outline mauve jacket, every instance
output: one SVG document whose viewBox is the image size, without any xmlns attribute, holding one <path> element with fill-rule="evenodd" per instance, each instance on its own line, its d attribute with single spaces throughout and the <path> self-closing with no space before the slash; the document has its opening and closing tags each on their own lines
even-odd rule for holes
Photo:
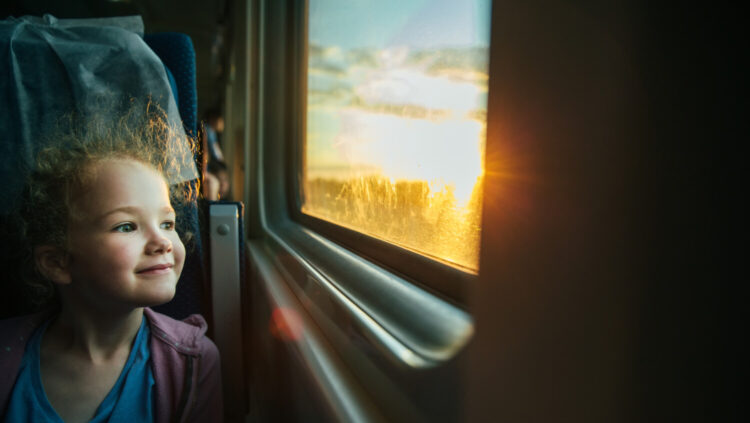
<svg viewBox="0 0 750 423">
<path fill-rule="evenodd" d="M 189 422 L 219 422 L 223 420 L 223 410 L 219 353 L 214 343 L 205 336 L 207 326 L 205 321 L 200 315 L 192 315 L 182 321 L 178 321 L 145 307 L 144 313 L 150 325 L 150 347 L 155 390 L 154 423 Z M 36 328 L 51 316 L 50 311 L 0 321 L 0 422 L 4 417 L 9 399 L 13 389 L 28 339 Z"/>
</svg>

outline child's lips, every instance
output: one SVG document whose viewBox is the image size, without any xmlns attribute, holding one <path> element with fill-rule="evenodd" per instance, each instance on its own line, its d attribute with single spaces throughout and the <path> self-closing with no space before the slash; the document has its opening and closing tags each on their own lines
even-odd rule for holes
<svg viewBox="0 0 750 423">
<path fill-rule="evenodd" d="M 155 265 L 135 272 L 142 275 L 156 275 L 160 274 L 167 273 L 172 270 L 173 264 L 165 263 L 167 264 L 161 264 Z"/>
</svg>

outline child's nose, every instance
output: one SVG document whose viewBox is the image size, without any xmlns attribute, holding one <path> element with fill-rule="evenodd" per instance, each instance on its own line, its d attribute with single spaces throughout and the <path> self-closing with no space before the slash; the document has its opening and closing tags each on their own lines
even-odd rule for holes
<svg viewBox="0 0 750 423">
<path fill-rule="evenodd" d="M 149 241 L 146 246 L 146 250 L 147 254 L 162 254 L 167 253 L 172 251 L 172 245 L 171 241 L 167 238 L 160 234 L 154 234 Z"/>
</svg>

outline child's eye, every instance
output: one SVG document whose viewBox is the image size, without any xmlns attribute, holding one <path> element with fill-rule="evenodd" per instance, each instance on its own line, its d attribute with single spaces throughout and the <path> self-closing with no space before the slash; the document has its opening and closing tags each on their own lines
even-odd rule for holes
<svg viewBox="0 0 750 423">
<path fill-rule="evenodd" d="M 124 223 L 119 225 L 112 229 L 116 232 L 126 233 L 133 232 L 136 228 L 135 224 L 129 223 Z"/>
<path fill-rule="evenodd" d="M 162 229 L 173 230 L 175 226 L 175 225 L 174 221 L 169 220 L 171 221 L 166 221 L 161 224 Z"/>
</svg>

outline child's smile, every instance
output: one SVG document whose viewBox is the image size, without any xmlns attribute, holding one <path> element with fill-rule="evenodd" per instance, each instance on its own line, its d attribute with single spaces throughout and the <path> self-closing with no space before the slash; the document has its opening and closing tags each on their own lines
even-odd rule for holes
<svg viewBox="0 0 750 423">
<path fill-rule="evenodd" d="M 144 268 L 135 272 L 141 275 L 155 275 L 168 274 L 171 270 L 173 268 L 173 264 L 169 263 L 164 263 L 166 264 L 161 264 Z"/>
<path fill-rule="evenodd" d="M 106 160 L 95 165 L 92 182 L 75 193 L 68 231 L 68 260 L 71 283 L 68 288 L 84 300 L 106 308 L 130 308 L 157 305 L 171 300 L 184 263 L 185 249 L 175 229 L 175 213 L 171 206 L 167 187 L 161 175 L 146 165 L 130 160 Z"/>
</svg>

